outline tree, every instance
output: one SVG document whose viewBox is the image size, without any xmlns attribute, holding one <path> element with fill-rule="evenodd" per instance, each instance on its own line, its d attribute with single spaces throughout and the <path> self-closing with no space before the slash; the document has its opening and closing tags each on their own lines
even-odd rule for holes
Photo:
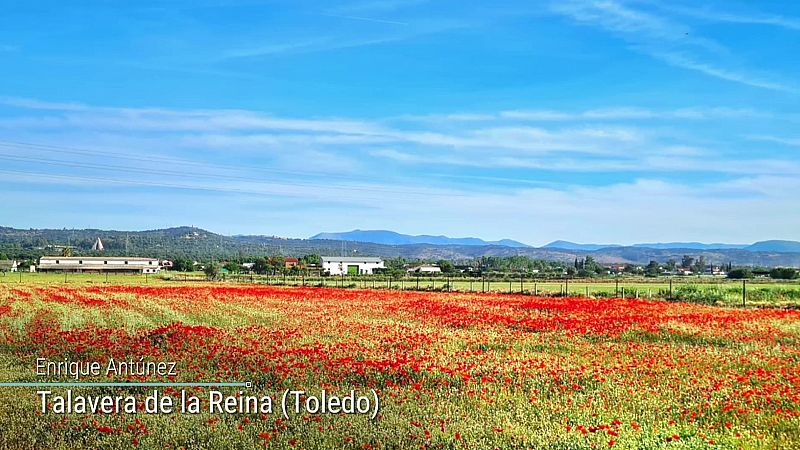
<svg viewBox="0 0 800 450">
<path fill-rule="evenodd" d="M 451 262 L 447 260 L 441 259 L 437 261 L 436 265 L 440 268 L 443 273 L 449 274 L 455 272 L 455 268 L 452 262 Z"/>
<path fill-rule="evenodd" d="M 694 263 L 694 258 L 690 256 L 686 255 L 682 256 L 681 267 L 687 269 L 691 268 Z"/>
<path fill-rule="evenodd" d="M 233 273 L 238 273 L 240 270 L 240 266 L 237 262 L 230 261 L 225 264 L 224 267 L 228 272 Z"/>
<path fill-rule="evenodd" d="M 312 265 L 320 266 L 321 264 L 321 256 L 318 254 L 309 254 L 302 257 L 301 260 L 302 263 L 307 266 Z"/>
<path fill-rule="evenodd" d="M 73 255 L 73 250 L 71 246 L 67 246 L 63 248 L 61 256 L 66 257 L 72 257 Z"/>
<path fill-rule="evenodd" d="M 753 274 L 751 270 L 747 268 L 737 268 L 731 270 L 727 272 L 727 277 L 731 279 L 746 279 L 753 278 Z"/>
<path fill-rule="evenodd" d="M 798 270 L 791 268 L 775 268 L 770 271 L 770 277 L 774 279 L 782 279 L 786 280 L 798 278 Z"/>
<path fill-rule="evenodd" d="M 700 274 L 705 272 L 706 264 L 705 257 L 701 255 L 697 259 L 692 266 L 692 271 L 696 274 Z"/>
<path fill-rule="evenodd" d="M 263 257 L 257 257 L 254 262 L 253 271 L 258 274 L 266 274 L 269 269 L 269 265 L 267 259 Z"/>
<path fill-rule="evenodd" d="M 654 277 L 658 276 L 659 272 L 659 266 L 656 260 L 651 260 L 647 266 L 645 268 L 645 275 L 649 277 Z"/>
<path fill-rule="evenodd" d="M 191 272 L 194 268 L 193 262 L 185 258 L 176 258 L 173 262 L 172 270 L 180 272 Z"/>
<path fill-rule="evenodd" d="M 219 274 L 220 268 L 218 264 L 213 262 L 210 262 L 206 264 L 205 263 L 204 272 L 208 280 L 214 280 L 218 278 Z"/>
<path fill-rule="evenodd" d="M 285 268 L 285 258 L 282 256 L 273 256 L 268 259 L 269 268 L 273 274 L 279 272 L 283 271 Z"/>
</svg>

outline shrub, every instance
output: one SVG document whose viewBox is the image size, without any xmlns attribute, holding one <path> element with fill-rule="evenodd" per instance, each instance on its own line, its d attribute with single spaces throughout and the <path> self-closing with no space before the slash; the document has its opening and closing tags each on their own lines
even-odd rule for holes
<svg viewBox="0 0 800 450">
<path fill-rule="evenodd" d="M 731 279 L 746 279 L 753 278 L 753 274 L 751 270 L 746 268 L 739 268 L 729 271 L 727 277 Z"/>
</svg>

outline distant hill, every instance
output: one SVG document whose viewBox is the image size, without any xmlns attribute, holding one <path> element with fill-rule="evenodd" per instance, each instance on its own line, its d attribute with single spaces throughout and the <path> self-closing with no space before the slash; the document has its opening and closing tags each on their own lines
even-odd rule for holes
<svg viewBox="0 0 800 450">
<path fill-rule="evenodd" d="M 800 252 L 800 242 L 796 241 L 780 240 L 770 240 L 764 241 L 757 242 L 744 248 L 750 251 L 771 252 Z"/>
<path fill-rule="evenodd" d="M 312 240 L 333 240 L 365 242 L 389 245 L 403 245 L 422 244 L 445 245 L 471 245 L 475 246 L 496 245 L 519 248 L 530 247 L 523 243 L 509 239 L 505 239 L 497 241 L 485 241 L 481 239 L 472 237 L 458 238 L 451 238 L 446 236 L 418 235 L 408 235 L 386 230 L 352 230 L 354 231 L 335 233 L 320 233 L 310 238 Z"/>
<path fill-rule="evenodd" d="M 634 244 L 633 247 L 649 248 L 656 249 L 687 249 L 704 250 L 727 249 L 743 249 L 749 246 L 746 244 L 735 244 L 715 243 L 707 244 L 696 242 L 671 242 L 667 243 L 648 243 Z"/>
<path fill-rule="evenodd" d="M 617 247 L 621 247 L 621 245 L 615 244 L 581 244 L 562 240 L 558 240 L 547 244 L 541 248 L 550 248 L 572 250 L 593 251 L 605 248 Z"/>
<path fill-rule="evenodd" d="M 697 242 L 677 242 L 655 243 L 639 243 L 627 246 L 616 244 L 580 244 L 562 240 L 558 240 L 541 247 L 545 248 L 587 251 L 595 251 L 604 249 L 627 248 L 627 247 L 644 249 L 665 250 L 742 250 L 758 252 L 800 252 L 800 242 L 796 241 L 780 240 L 774 240 L 762 241 L 751 244 L 737 244 L 715 243 L 708 244 Z"/>
</svg>

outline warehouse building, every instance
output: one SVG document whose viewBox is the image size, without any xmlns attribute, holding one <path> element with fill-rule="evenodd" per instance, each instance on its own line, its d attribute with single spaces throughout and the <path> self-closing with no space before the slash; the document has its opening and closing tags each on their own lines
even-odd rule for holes
<svg viewBox="0 0 800 450">
<path fill-rule="evenodd" d="M 103 272 L 126 273 L 141 273 L 143 274 L 160 272 L 161 268 L 160 260 L 152 258 L 126 257 L 68 257 L 54 256 L 40 258 L 38 270 L 44 272 Z"/>
<path fill-rule="evenodd" d="M 385 269 L 384 262 L 381 258 L 373 257 L 343 257 L 321 256 L 322 266 L 322 271 L 331 275 L 340 275 L 344 274 L 351 275 L 356 275 L 373 274 L 374 269 Z"/>
</svg>

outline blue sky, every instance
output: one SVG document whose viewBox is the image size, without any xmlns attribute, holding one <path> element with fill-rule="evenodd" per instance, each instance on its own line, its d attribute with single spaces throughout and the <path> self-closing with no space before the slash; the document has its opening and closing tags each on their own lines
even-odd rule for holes
<svg viewBox="0 0 800 450">
<path fill-rule="evenodd" d="M 765 239 L 800 239 L 800 3 L 782 2 L 603 0 L 491 2 L 369 0 L 347 2 L 198 0 L 122 2 L 28 2 L 6 7 L 0 19 L 0 174 L 4 181 L 0 225 L 24 227 L 148 229 L 191 224 L 224 233 L 307 237 L 321 231 L 386 228 L 405 233 L 516 239 L 536 246 L 557 239 L 585 242 L 722 241 L 744 243 Z"/>
</svg>

